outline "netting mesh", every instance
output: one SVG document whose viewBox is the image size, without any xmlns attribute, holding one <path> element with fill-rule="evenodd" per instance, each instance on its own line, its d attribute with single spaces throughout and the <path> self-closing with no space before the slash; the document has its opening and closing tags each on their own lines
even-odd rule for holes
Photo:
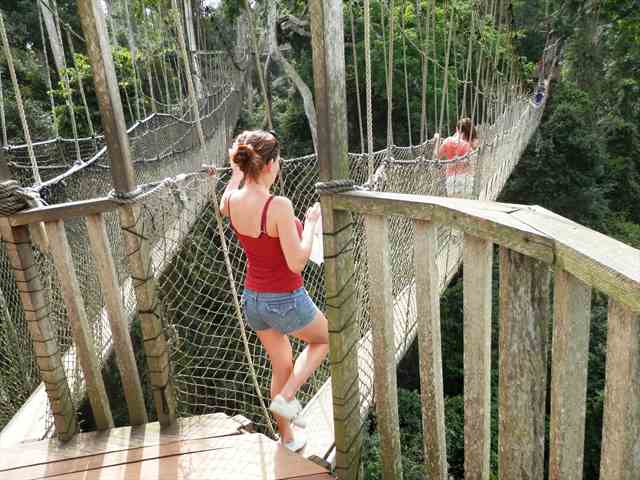
<svg viewBox="0 0 640 480">
<path fill-rule="evenodd" d="M 200 148 L 194 122 L 185 115 L 154 114 L 131 127 L 128 132 L 136 180 L 139 185 L 152 184 L 185 172 L 197 172 L 203 163 L 222 164 L 227 155 L 225 146 L 239 115 L 244 93 L 244 73 L 221 67 L 213 76 L 216 80 L 199 104 L 202 125 L 208 140 L 206 153 Z M 49 204 L 103 197 L 113 189 L 110 162 L 102 137 L 81 139 L 77 141 L 82 153 L 82 162 L 76 162 L 76 140 L 58 139 L 34 144 L 43 184 L 38 187 L 42 198 Z M 0 319 L 0 429 L 9 421 L 39 384 L 39 377 L 28 330 L 4 243 L 0 250 L 0 278 L 1 284 Z M 89 245 L 84 218 L 68 219 L 65 226 L 87 316 L 89 320 L 96 349 L 104 366 L 111 345 L 111 336 L 94 259 Z M 50 254 L 37 248 L 34 252 L 44 286 L 50 320 L 53 326 L 74 401 L 79 405 L 84 396 L 83 376 L 75 355 L 70 327 L 59 283 Z M 185 196 L 175 185 L 164 192 L 171 200 L 164 199 L 160 194 L 152 196 L 143 204 L 142 229 L 163 244 L 153 251 L 159 268 L 170 262 L 162 256 L 175 255 L 183 229 L 188 230 L 195 219 L 176 212 Z M 118 216 L 114 211 L 104 215 L 119 278 L 124 305 L 130 320 L 134 317 L 135 303 Z M 0 150 L 16 179 L 23 185 L 34 184 L 26 146 L 14 146 Z M 167 230 L 169 217 L 181 219 L 176 230 Z M 214 52 L 211 68 L 219 63 L 220 54 Z M 199 213 L 203 205 L 194 205 Z M 181 110 L 177 104 L 172 110 Z"/>
<path fill-rule="evenodd" d="M 151 242 L 154 274 L 158 280 L 160 312 L 171 343 L 172 374 L 177 386 L 179 415 L 186 416 L 217 411 L 248 416 L 265 432 L 269 419 L 260 408 L 249 365 L 253 365 L 262 396 L 269 397 L 270 365 L 255 333 L 248 331 L 250 358 L 246 356 L 230 283 L 234 281 L 240 293 L 246 260 L 227 223 L 223 226 L 229 251 L 222 248 L 210 195 L 211 179 L 195 173 L 184 176 L 179 182 L 165 182 L 139 202 L 141 213 L 138 227 Z M 492 126 L 483 130 L 482 147 L 466 157 L 447 162 L 433 160 L 433 142 L 413 147 L 393 147 L 374 153 L 374 178 L 368 179 L 368 155 L 349 154 L 351 179 L 379 191 L 489 199 L 496 198 L 540 119 L 541 111 L 522 98 Z M 132 150 L 136 153 L 135 172 L 140 184 L 187 172 L 197 172 L 204 159 L 191 123 L 172 117 L 156 115 L 132 132 Z M 0 314 L 12 320 L 1 325 L 20 337 L 14 341 L 7 331 L 0 338 L 0 376 L 0 421 L 7 421 L 39 382 L 29 343 L 29 338 L 10 270 L 3 248 L 0 263 L 3 285 Z M 413 223 L 403 218 L 391 218 L 389 241 L 392 261 L 394 308 L 401 321 L 396 335 L 399 358 L 415 335 L 415 310 L 413 260 L 406 247 L 413 243 Z M 101 294 L 82 218 L 65 223 L 97 351 L 106 354 L 112 345 Z M 51 321 L 55 326 L 74 400 L 79 404 L 84 394 L 82 375 L 75 358 L 72 337 L 52 261 L 45 252 L 36 251 L 47 291 Z M 241 92 L 229 86 L 216 100 L 204 103 L 203 127 L 209 135 L 207 155 L 216 162 L 223 162 L 230 125 L 234 125 L 240 108 Z M 274 193 L 289 196 L 299 217 L 318 198 L 314 188 L 319 176 L 315 154 L 285 161 Z M 57 202 L 105 195 L 111 186 L 107 157 L 103 154 L 76 173 L 48 188 L 48 200 Z M 354 255 L 356 270 L 356 302 L 364 345 L 370 332 L 363 217 L 354 217 Z M 117 213 L 110 212 L 106 219 L 124 304 L 130 319 L 134 317 L 135 303 Z M 456 231 L 440 227 L 438 264 L 446 279 L 458 269 L 461 251 L 461 237 Z M 320 309 L 324 308 L 323 268 L 310 263 L 303 273 L 306 288 Z M 330 375 L 326 362 L 299 394 L 303 403 L 309 401 Z M 361 389 L 364 399 L 371 397 L 372 354 L 368 350 L 361 358 Z M 446 172 L 448 163 L 470 162 L 472 172 L 461 176 L 462 183 L 452 190 Z M 219 195 L 228 179 L 229 172 L 222 170 L 215 186 Z M 234 273 L 231 279 L 224 266 L 227 254 Z M 295 354 L 303 345 L 294 342 Z"/>
<path fill-rule="evenodd" d="M 227 223 L 223 227 L 228 250 L 223 249 L 209 188 L 221 193 L 230 172 L 222 170 L 216 183 L 197 173 L 202 163 L 224 164 L 226 148 L 239 114 L 243 98 L 244 72 L 236 71 L 220 52 L 205 52 L 198 55 L 201 79 L 208 89 L 199 105 L 203 128 L 208 140 L 206 149 L 201 150 L 186 100 L 168 106 L 154 99 L 160 111 L 129 128 L 129 140 L 138 185 L 160 182 L 154 192 L 140 199 L 139 232 L 150 241 L 154 277 L 158 280 L 159 312 L 171 344 L 171 370 L 177 388 L 179 414 L 185 416 L 217 411 L 248 416 L 265 432 L 269 419 L 260 407 L 252 376 L 251 364 L 262 396 L 269 397 L 270 365 L 255 333 L 248 331 L 248 345 L 244 345 L 231 282 L 241 291 L 246 260 Z M 479 125 L 481 148 L 464 158 L 446 162 L 434 160 L 434 142 L 408 147 L 391 146 L 373 154 L 374 177 L 368 178 L 369 156 L 349 154 L 351 178 L 358 184 L 379 191 L 486 199 L 496 199 L 538 123 L 543 109 L 533 107 L 525 97 L 510 104 L 492 125 Z M 79 139 L 60 139 L 34 144 L 36 158 L 44 184 L 39 189 L 43 198 L 50 204 L 106 196 L 112 188 L 110 162 L 102 137 Z M 0 249 L 0 428 L 11 418 L 40 382 L 14 277 L 3 245 Z M 407 349 L 415 333 L 415 301 L 413 259 L 407 245 L 413 244 L 413 222 L 397 217 L 391 219 L 389 238 L 394 305 L 399 321 L 396 332 L 398 357 Z M 66 229 L 95 345 L 103 364 L 112 345 L 102 296 L 83 218 L 66 221 Z M 59 285 L 49 253 L 34 249 L 48 300 L 49 311 L 76 406 L 84 397 L 83 382 Z M 314 186 L 318 179 L 317 158 L 313 155 L 285 161 L 274 193 L 289 196 L 299 217 L 318 199 Z M 354 217 L 354 249 L 357 314 L 364 346 L 370 334 L 364 219 Z M 105 216 L 123 301 L 129 320 L 135 317 L 135 303 L 118 214 L 112 211 Z M 440 227 L 438 263 L 443 284 L 459 267 L 462 236 L 447 227 Z M 34 184 L 26 146 L 0 149 L 15 178 L 23 185 Z M 323 268 L 310 263 L 303 273 L 306 288 L 320 309 L 324 309 Z M 330 375 L 326 362 L 301 391 L 300 400 L 308 402 Z M 360 357 L 362 397 L 371 399 L 372 363 L 370 350 Z M 447 174 L 448 166 L 465 162 L 471 166 L 466 174 Z M 224 260 L 229 260 L 234 274 L 229 277 Z M 295 354 L 303 345 L 294 342 Z"/>
<path fill-rule="evenodd" d="M 231 285 L 233 280 L 241 292 L 246 259 L 226 222 L 224 228 L 229 257 L 234 273 L 232 279 L 227 274 L 224 262 L 225 252 L 221 246 L 212 204 L 207 204 L 193 228 L 184 238 L 178 254 L 161 275 L 161 299 L 165 321 L 173 335 L 172 362 L 182 416 L 222 410 L 230 414 L 241 413 L 250 418 L 266 432 L 268 419 L 261 410 L 248 365 L 253 364 L 263 397 L 269 397 L 270 371 L 268 359 L 255 334 L 249 332 L 250 359 L 244 353 L 239 319 L 236 314 Z M 502 136 L 509 149 L 495 149 L 490 141 L 478 151 L 452 163 L 470 161 L 472 173 L 465 175 L 464 191 L 456 190 L 453 194 L 470 198 L 496 198 L 522 150 L 540 118 L 540 113 L 523 100 L 519 105 L 519 120 L 513 123 L 509 131 L 515 140 Z M 433 144 L 429 142 L 423 146 L 411 148 L 391 147 L 388 159 L 386 149 L 376 153 L 373 160 L 378 172 L 372 188 L 377 190 L 430 195 L 447 195 L 446 162 L 426 160 L 432 156 Z M 389 240 L 392 258 L 394 306 L 401 321 L 397 333 L 399 358 L 408 347 L 415 333 L 415 309 L 413 260 L 406 247 L 413 243 L 413 223 L 405 219 L 392 217 Z M 301 215 L 318 198 L 313 185 L 318 181 L 318 167 L 315 155 L 284 161 L 281 181 L 275 184 L 275 193 L 287 195 L 293 202 L 297 216 Z M 363 218 L 355 216 L 354 227 L 357 308 L 364 344 L 370 329 Z M 456 232 L 444 227 L 440 231 L 439 269 L 450 277 L 459 267 L 462 237 Z M 303 274 L 306 288 L 320 308 L 324 308 L 323 269 L 310 262 Z M 330 375 L 326 362 L 300 394 L 303 403 L 309 400 Z M 363 155 L 350 155 L 351 175 L 361 185 L 367 181 L 368 157 Z M 372 381 L 366 376 L 372 371 L 370 354 L 361 357 L 361 377 L 363 397 L 370 398 Z M 195 180 L 185 192 L 189 196 L 205 195 Z M 218 194 L 226 183 L 228 172 L 223 172 L 218 185 Z M 293 350 L 298 353 L 303 345 L 296 343 Z"/>
</svg>

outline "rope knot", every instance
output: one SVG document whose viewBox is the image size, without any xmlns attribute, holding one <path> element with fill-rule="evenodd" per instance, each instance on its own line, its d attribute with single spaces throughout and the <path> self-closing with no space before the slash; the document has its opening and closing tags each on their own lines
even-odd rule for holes
<svg viewBox="0 0 640 480">
<path fill-rule="evenodd" d="M 325 193 L 331 193 L 331 194 L 344 192 L 354 190 L 356 186 L 352 180 L 344 179 L 337 179 L 324 182 L 319 182 L 315 184 L 315 188 L 316 192 L 320 194 Z"/>
<path fill-rule="evenodd" d="M 27 208 L 37 208 L 46 204 L 39 194 L 38 190 L 28 187 L 21 187 L 16 180 L 8 180 L 0 183 L 0 215 L 9 216 Z"/>
<path fill-rule="evenodd" d="M 135 203 L 137 199 L 142 193 L 142 190 L 139 186 L 136 190 L 129 192 L 123 192 L 112 190 L 109 192 L 108 197 L 120 203 L 125 204 L 130 204 Z"/>
</svg>

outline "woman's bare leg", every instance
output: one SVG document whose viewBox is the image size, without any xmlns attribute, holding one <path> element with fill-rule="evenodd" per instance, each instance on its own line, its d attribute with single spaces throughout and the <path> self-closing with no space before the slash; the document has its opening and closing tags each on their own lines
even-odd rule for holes
<svg viewBox="0 0 640 480">
<path fill-rule="evenodd" d="M 297 358 L 293 370 L 284 386 L 279 393 L 287 400 L 291 400 L 299 389 L 323 362 L 329 350 L 328 339 L 328 323 L 326 318 L 319 310 L 313 321 L 307 326 L 290 334 L 309 344 Z"/>
<path fill-rule="evenodd" d="M 272 367 L 271 397 L 272 399 L 281 392 L 291 375 L 293 370 L 292 353 L 291 345 L 286 335 L 273 329 L 255 331 L 268 354 Z M 293 437 L 293 433 L 289 420 L 274 414 L 282 441 L 286 443 L 290 441 Z"/>
</svg>

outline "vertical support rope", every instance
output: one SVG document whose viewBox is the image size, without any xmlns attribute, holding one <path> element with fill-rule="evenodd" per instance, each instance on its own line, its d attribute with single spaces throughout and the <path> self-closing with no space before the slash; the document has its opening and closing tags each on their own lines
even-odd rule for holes
<svg viewBox="0 0 640 480">
<path fill-rule="evenodd" d="M 364 153 L 365 149 L 364 142 L 364 135 L 362 117 L 358 70 L 358 61 L 356 44 L 355 25 L 353 13 L 353 0 L 349 3 L 350 16 L 351 30 L 352 50 L 354 70 L 358 116 L 359 128 L 361 147 L 361 153 Z"/>
<path fill-rule="evenodd" d="M 77 79 L 83 105 L 84 111 L 88 126 L 90 135 L 94 138 L 93 142 L 94 144 L 94 150 L 98 151 L 97 150 L 97 145 L 95 141 L 95 134 L 96 135 L 93 123 L 87 101 L 84 88 L 82 79 L 81 74 L 75 61 L 75 49 L 73 45 L 73 41 L 70 33 L 67 29 L 67 41 L 69 45 L 70 50 L 73 61 L 74 68 L 76 69 L 76 79 Z"/>
<path fill-rule="evenodd" d="M 387 100 L 387 158 L 390 158 L 391 148 L 393 141 L 392 111 L 393 107 L 393 78 L 394 56 L 394 28 L 395 24 L 394 7 L 394 0 L 389 0 L 389 43 L 388 66 Z"/>
<path fill-rule="evenodd" d="M 229 280 L 236 315 L 240 329 L 245 354 L 248 364 L 252 382 L 256 392 L 260 406 L 271 434 L 275 437 L 276 433 L 274 428 L 259 385 L 250 349 L 242 311 L 238 298 L 239 298 L 232 267 L 227 243 L 224 231 L 222 218 L 219 209 L 219 203 L 215 188 L 217 181 L 217 172 L 213 181 L 209 181 L 209 193 L 216 219 L 217 232 L 221 243 L 224 259 L 225 266 Z"/>
<path fill-rule="evenodd" d="M 439 134 L 440 132 L 438 125 L 438 107 L 439 109 L 437 90 L 438 83 L 437 82 L 437 68 L 438 64 L 436 60 L 437 58 L 437 34 L 436 23 L 435 2 L 429 2 L 431 15 L 431 25 L 433 41 L 432 46 L 433 79 L 433 88 L 434 110 L 434 127 Z"/>
<path fill-rule="evenodd" d="M 475 9 L 472 8 L 471 17 L 471 27 L 468 46 L 466 68 L 463 87 L 462 109 L 461 114 L 462 118 L 466 116 L 467 108 L 466 101 L 467 103 L 467 95 L 468 83 L 470 75 L 472 59 L 472 44 L 473 38 L 475 34 Z"/>
<path fill-rule="evenodd" d="M 429 27 L 429 22 L 428 9 L 425 21 L 425 26 L 423 31 L 421 16 L 422 18 L 421 0 L 416 0 L 416 21 L 419 26 L 418 31 L 421 47 L 422 45 L 421 58 L 421 108 L 420 131 L 420 144 L 423 145 L 426 141 L 428 135 L 427 128 L 427 96 L 428 74 L 428 58 L 427 53 L 428 49 Z"/>
<path fill-rule="evenodd" d="M 0 12 L 0 33 L 4 54 L 7 61 L 8 67 L 14 90 L 16 103 L 26 142 L 33 174 L 35 186 L 42 183 L 33 148 L 30 132 L 25 113 L 23 101 L 16 75 L 13 58 L 10 48 L 4 23 L 4 15 Z"/>
<path fill-rule="evenodd" d="M 58 72 L 66 91 L 64 93 L 66 103 L 69 111 L 76 156 L 76 161 L 81 162 L 82 158 L 78 139 L 79 137 L 76 117 L 75 114 L 75 107 L 72 96 L 72 92 L 70 82 L 67 73 L 67 66 L 62 39 L 61 23 L 56 2 L 51 2 L 53 5 L 53 12 L 56 40 L 61 49 L 62 59 L 62 71 Z"/>
<path fill-rule="evenodd" d="M 136 116 L 135 120 L 141 120 L 139 87 L 138 82 L 139 78 L 137 64 L 137 51 L 133 29 L 129 9 L 129 0 L 123 0 L 127 25 L 127 37 L 131 58 L 133 72 L 135 112 Z M 143 101 L 143 109 L 144 107 L 144 99 Z"/>
<path fill-rule="evenodd" d="M 374 172 L 373 141 L 372 98 L 371 52 L 370 37 L 371 24 L 370 13 L 370 0 L 364 0 L 364 26 L 365 48 L 366 92 L 367 138 L 368 172 L 368 178 L 372 180 Z"/>
<path fill-rule="evenodd" d="M 5 147 L 8 145 L 7 131 L 5 117 L 4 98 L 2 80 L 2 72 L 0 69 L 0 124 L 2 131 L 2 142 L 3 140 L 2 146 Z"/>
<path fill-rule="evenodd" d="M 255 59 L 256 67 L 259 80 L 265 108 L 266 121 L 269 129 L 273 129 L 271 106 L 269 102 L 263 70 L 261 65 L 258 47 L 257 35 L 255 29 L 255 20 L 253 16 L 253 12 L 247 0 L 243 0 L 244 7 L 247 13 L 248 20 L 253 52 Z"/>
<path fill-rule="evenodd" d="M 406 7 L 405 0 L 403 0 L 402 6 L 401 27 L 403 32 L 402 37 L 403 65 L 404 76 L 405 98 L 407 118 L 407 125 L 409 146 L 413 148 L 412 133 L 411 114 L 409 98 L 408 79 L 407 69 L 406 48 L 406 42 L 404 33 L 405 27 L 405 11 Z"/>
<path fill-rule="evenodd" d="M 449 62 L 451 46 L 453 25 L 453 8 L 451 7 L 447 45 L 445 57 L 445 63 L 443 71 L 443 85 L 440 108 L 440 117 L 438 125 L 438 131 L 442 131 L 443 121 L 444 123 L 445 106 L 445 102 L 449 103 L 448 102 L 448 78 Z"/>
</svg>

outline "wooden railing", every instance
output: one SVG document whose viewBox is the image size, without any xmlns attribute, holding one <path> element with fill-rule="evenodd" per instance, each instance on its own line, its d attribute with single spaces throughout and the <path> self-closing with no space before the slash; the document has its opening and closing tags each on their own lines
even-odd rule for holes
<svg viewBox="0 0 640 480">
<path fill-rule="evenodd" d="M 213 179 L 202 183 L 194 199 L 185 199 L 185 212 L 164 227 L 163 238 L 170 241 L 154 245 L 148 235 L 143 235 L 144 223 L 139 202 L 120 202 L 110 197 L 64 203 L 25 210 L 8 217 L 0 217 L 0 230 L 11 263 L 41 376 L 50 405 L 58 438 L 68 440 L 80 430 L 71 393 L 86 392 L 98 430 L 113 428 L 114 423 L 100 366 L 113 347 L 131 425 L 145 424 L 148 419 L 139 372 L 135 360 L 129 329 L 132 317 L 125 309 L 124 300 L 134 304 L 141 326 L 147 371 L 157 417 L 162 425 L 170 425 L 176 419 L 176 397 L 169 367 L 169 349 L 164 327 L 157 312 L 157 277 L 171 260 L 180 241 L 180 232 L 188 231 L 197 218 L 196 199 L 205 199 L 209 187 L 213 185 Z M 30 230 L 43 224 L 48 240 L 46 248 L 53 261 L 73 339 L 73 345 L 65 351 L 61 351 L 49 313 L 50 307 L 33 251 Z M 65 223 L 83 221 L 87 232 L 86 241 L 93 257 L 104 304 L 98 318 L 88 318 Z M 122 232 L 123 249 L 126 253 L 127 279 L 119 280 L 111 239 L 107 232 L 107 215 L 118 214 L 117 224 Z M 36 423 L 34 417 L 42 414 L 38 402 L 32 402 L 35 409 L 29 408 L 9 433 L 16 439 L 31 434 L 29 422 Z M 76 358 L 82 370 L 80 384 L 74 384 L 66 364 L 75 364 Z M 93 337 L 93 330 L 105 332 L 99 340 Z"/>
<path fill-rule="evenodd" d="M 443 224 L 463 232 L 464 296 L 464 393 L 465 479 L 488 479 L 490 475 L 491 304 L 493 245 L 499 245 L 500 280 L 499 345 L 499 475 L 501 479 L 544 479 L 545 425 L 549 320 L 553 314 L 551 347 L 549 479 L 582 479 L 591 298 L 592 288 L 607 294 L 609 299 L 605 396 L 601 464 L 601 479 L 640 479 L 640 251 L 542 208 L 469 200 L 385 193 L 353 192 L 321 195 L 323 207 L 341 216 L 365 215 L 373 343 L 375 403 L 385 479 L 402 479 L 397 393 L 388 230 L 390 216 L 401 216 L 415 220 L 415 244 L 406 246 L 408 256 L 413 248 L 426 478 L 447 480 L 447 468 L 441 348 L 436 228 Z M 341 479 L 358 477 L 361 448 L 362 419 L 357 413 L 357 357 L 358 331 L 343 319 L 353 318 L 351 301 L 342 301 L 328 306 L 338 474 Z M 353 263 L 345 254 L 328 260 L 326 268 L 337 278 L 351 278 Z M 337 252 L 350 233 L 348 218 L 341 229 L 325 229 Z M 553 307 L 550 299 L 553 274 Z"/>
</svg>

